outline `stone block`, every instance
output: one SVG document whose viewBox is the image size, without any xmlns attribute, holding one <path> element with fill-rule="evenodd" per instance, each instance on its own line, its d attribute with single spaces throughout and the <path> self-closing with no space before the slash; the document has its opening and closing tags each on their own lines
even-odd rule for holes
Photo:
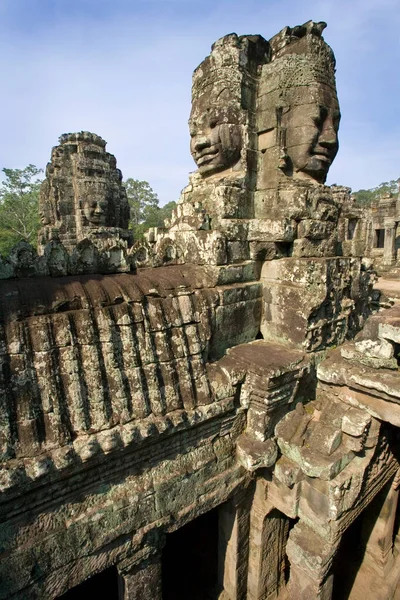
<svg viewBox="0 0 400 600">
<path fill-rule="evenodd" d="M 398 319 L 389 319 L 385 322 L 379 324 L 378 332 L 380 338 L 393 342 L 400 345 L 400 318 Z"/>
<path fill-rule="evenodd" d="M 275 465 L 274 472 L 274 477 L 283 484 L 289 488 L 291 488 L 303 478 L 302 472 L 298 464 L 290 460 L 284 456 L 281 456 Z"/>
<path fill-rule="evenodd" d="M 394 348 L 392 344 L 385 339 L 377 340 L 368 340 L 366 339 L 361 341 L 355 342 L 354 346 L 357 351 L 371 357 L 386 359 L 391 359 L 394 354 Z M 380 336 L 381 334 L 381 329 L 384 325 L 380 323 L 379 328 Z"/>
<path fill-rule="evenodd" d="M 254 439 L 248 435 L 244 434 L 237 439 L 237 456 L 239 461 L 246 470 L 253 472 L 260 468 L 271 467 L 275 462 L 278 454 L 278 450 L 274 440 L 269 440 L 261 442 Z"/>
<path fill-rule="evenodd" d="M 311 429 L 311 432 L 308 438 L 308 442 L 312 450 L 330 456 L 339 446 L 342 440 L 342 435 L 341 430 L 322 423 L 314 423 Z"/>
<path fill-rule="evenodd" d="M 249 224 L 248 239 L 251 241 L 257 241 L 292 242 L 296 234 L 297 227 L 295 221 L 288 219 L 273 219 L 255 219 L 250 221 Z"/>
<path fill-rule="evenodd" d="M 333 222 L 325 221 L 319 221 L 315 219 L 304 219 L 299 222 L 298 227 L 298 234 L 297 234 L 299 238 L 307 238 L 315 240 L 322 240 L 328 238 L 333 234 L 335 229 L 335 225 Z"/>
<path fill-rule="evenodd" d="M 343 417 L 342 424 L 342 431 L 347 434 L 354 437 L 358 437 L 363 435 L 371 422 L 371 415 L 365 411 L 361 411 L 352 407 Z"/>
</svg>

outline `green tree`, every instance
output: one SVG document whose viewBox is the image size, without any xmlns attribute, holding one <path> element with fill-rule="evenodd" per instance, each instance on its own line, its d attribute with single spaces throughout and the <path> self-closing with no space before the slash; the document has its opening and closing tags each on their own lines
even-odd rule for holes
<svg viewBox="0 0 400 600">
<path fill-rule="evenodd" d="M 151 227 L 163 227 L 164 219 L 170 217 L 173 209 L 176 203 L 172 201 L 163 207 L 159 207 L 159 200 L 157 195 L 153 190 L 148 182 L 129 178 L 124 183 L 127 193 L 127 195 L 131 210 L 131 216 L 130 225 L 134 232 L 134 238 L 138 239 L 142 238 L 144 233 Z"/>
<path fill-rule="evenodd" d="M 395 179 L 387 182 L 383 182 L 377 186 L 373 188 L 369 189 L 361 189 L 353 193 L 353 194 L 356 199 L 357 203 L 361 206 L 367 206 L 371 205 L 374 201 L 378 199 L 383 195 L 387 193 L 398 194 L 398 183 Z"/>
<path fill-rule="evenodd" d="M 159 204 L 159 200 L 157 195 L 153 190 L 147 181 L 142 181 L 132 178 L 128 178 L 124 183 L 126 189 L 127 195 L 131 210 L 131 223 L 133 228 L 145 221 L 149 210 L 157 208 Z"/>
<path fill-rule="evenodd" d="M 12 247 L 20 240 L 24 240 L 36 246 L 38 230 L 40 226 L 38 209 L 39 197 L 39 192 L 41 181 L 38 177 L 42 170 L 30 164 L 23 169 L 11 169 L 3 168 L 4 179 L 0 184 L 0 254 L 7 255 Z"/>
</svg>

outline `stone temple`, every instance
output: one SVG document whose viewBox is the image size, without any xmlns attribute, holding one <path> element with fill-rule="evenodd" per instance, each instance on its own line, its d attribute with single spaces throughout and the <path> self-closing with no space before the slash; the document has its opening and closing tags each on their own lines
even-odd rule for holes
<svg viewBox="0 0 400 600">
<path fill-rule="evenodd" d="M 127 600 L 349 600 L 395 598 L 399 576 L 400 396 L 400 306 L 375 289 L 374 258 L 393 266 L 398 222 L 395 199 L 367 215 L 353 206 L 349 188 L 324 184 L 337 151 L 340 113 L 336 90 L 334 54 L 321 35 L 326 24 L 310 21 L 300 26 L 286 27 L 268 41 L 259 35 L 228 35 L 215 42 L 209 55 L 194 71 L 190 120 L 191 152 L 197 167 L 165 228 L 150 230 L 145 241 L 132 240 L 128 229 L 129 209 L 120 171 L 103 138 L 88 132 L 65 134 L 52 152 L 41 191 L 39 251 L 22 242 L 0 264 L 0 445 L 1 459 L 0 600 L 99 598 Z M 373 248 L 373 231 L 386 230 L 387 247 Z"/>
</svg>

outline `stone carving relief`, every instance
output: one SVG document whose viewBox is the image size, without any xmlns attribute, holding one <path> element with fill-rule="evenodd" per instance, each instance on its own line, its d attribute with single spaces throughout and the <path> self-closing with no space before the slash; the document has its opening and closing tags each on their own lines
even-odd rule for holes
<svg viewBox="0 0 400 600">
<path fill-rule="evenodd" d="M 100 246 L 110 242 L 111 238 L 128 241 L 129 237 L 127 230 L 129 218 L 129 207 L 125 190 L 122 184 L 122 173 L 116 166 L 116 158 L 105 150 L 106 143 L 100 136 L 87 132 L 61 135 L 59 146 L 53 148 L 51 160 L 46 169 L 46 178 L 42 185 L 40 197 L 40 212 L 42 228 L 39 237 L 39 245 L 42 249 L 48 240 L 59 239 L 68 250 L 87 237 Z"/>
<path fill-rule="evenodd" d="M 320 35 L 327 24 L 310 22 L 294 28 L 287 27 L 270 40 L 272 55 L 271 62 L 262 67 L 261 82 L 258 97 L 258 123 L 259 145 L 262 154 L 261 161 L 263 187 L 270 187 L 269 183 L 277 181 L 273 175 L 277 168 L 288 177 L 307 180 L 313 183 L 324 183 L 330 166 L 335 158 L 338 148 L 338 139 L 337 135 L 340 119 L 340 112 L 335 83 L 335 59 L 332 51 Z"/>
<path fill-rule="evenodd" d="M 251 119 L 248 110 L 252 110 L 255 97 L 251 75 L 255 73 L 258 65 L 268 59 L 269 49 L 268 43 L 260 36 L 239 36 L 230 33 L 213 44 L 211 53 L 194 72 L 192 90 L 192 108 L 189 121 L 189 127 L 191 139 L 190 149 L 200 175 L 206 177 L 231 168 L 237 171 L 246 170 L 246 160 L 240 164 L 242 150 L 249 147 L 249 138 L 248 131 Z"/>
<path fill-rule="evenodd" d="M 190 147 L 192 155 L 201 175 L 210 175 L 226 169 L 233 166 L 239 161 L 242 144 L 242 137 L 240 127 L 240 117 L 237 109 L 229 106 L 230 94 L 229 88 L 223 86 L 221 90 L 216 90 L 212 83 L 204 88 L 193 105 L 189 123 L 191 139 Z"/>
<path fill-rule="evenodd" d="M 64 134 L 53 151 L 40 194 L 41 231 L 39 253 L 22 241 L 0 265 L 1 292 L 0 321 L 0 454 L 6 466 L 0 472 L 0 509 L 5 523 L 0 564 L 0 598 L 53 598 L 108 567 L 115 566 L 125 579 L 120 591 L 126 599 L 148 597 L 150 590 L 161 589 L 161 566 L 147 571 L 149 555 L 160 556 L 166 536 L 202 514 L 218 508 L 218 561 L 224 570 L 222 598 L 274 598 L 287 583 L 290 600 L 330 599 L 333 560 L 341 534 L 398 470 L 398 428 L 400 421 L 398 374 L 399 312 L 393 309 L 387 321 L 366 322 L 365 338 L 344 342 L 359 330 L 370 312 L 373 278 L 368 264 L 355 254 L 338 252 L 337 231 L 342 208 L 349 199 L 349 189 L 324 185 L 328 170 L 337 152 L 340 111 L 336 96 L 334 55 L 321 36 L 326 24 L 310 22 L 295 28 L 286 27 L 268 42 L 263 37 L 231 34 L 220 39 L 194 73 L 190 122 L 192 156 L 197 166 L 166 228 L 154 228 L 144 240 L 131 243 L 128 232 L 129 208 L 120 172 L 102 137 L 86 132 Z M 144 585 L 138 585 L 136 565 L 142 573 Z"/>
</svg>

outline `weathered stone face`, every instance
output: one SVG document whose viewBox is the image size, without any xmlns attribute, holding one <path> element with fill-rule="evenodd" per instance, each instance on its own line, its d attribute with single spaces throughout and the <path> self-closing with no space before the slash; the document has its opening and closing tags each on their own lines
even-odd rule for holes
<svg viewBox="0 0 400 600">
<path fill-rule="evenodd" d="M 82 201 L 83 213 L 89 225 L 94 227 L 101 226 L 105 226 L 107 221 L 109 204 L 108 199 L 104 196 L 102 198 L 90 193 Z"/>
<path fill-rule="evenodd" d="M 335 59 L 332 51 L 320 35 L 326 24 L 310 22 L 292 29 L 286 28 L 269 41 L 273 52 L 271 61 L 262 67 L 257 106 L 258 112 L 257 117 L 259 146 L 262 156 L 260 163 L 261 176 L 259 180 L 260 188 L 270 189 L 276 186 L 278 181 L 287 178 L 308 180 L 312 183 L 324 183 L 330 166 L 336 155 L 338 148 L 338 132 L 340 117 L 340 111 L 337 97 L 335 79 Z"/>
<path fill-rule="evenodd" d="M 243 150 L 249 147 L 248 133 L 249 129 L 249 110 L 254 111 L 256 70 L 258 66 L 267 60 L 269 49 L 268 43 L 260 36 L 239 36 L 230 33 L 213 44 L 211 52 L 194 72 L 192 90 L 192 108 L 189 121 L 191 140 L 190 149 L 200 175 L 204 177 L 236 167 L 236 171 L 246 171 L 246 162 Z"/>
<path fill-rule="evenodd" d="M 60 136 L 60 145 L 53 148 L 51 160 L 46 169 L 46 179 L 42 184 L 39 207 L 42 227 L 40 238 L 40 247 L 52 239 L 59 239 L 69 250 L 81 241 L 96 234 L 101 234 L 103 241 L 113 236 L 126 238 L 129 218 L 129 207 L 120 170 L 116 168 L 116 158 L 105 150 L 106 142 L 97 135 L 88 132 L 72 133 Z"/>
<path fill-rule="evenodd" d="M 335 93 L 321 83 L 310 87 L 302 86 L 296 90 L 293 96 L 293 103 L 284 114 L 282 120 L 282 125 L 286 130 L 286 141 L 287 153 L 290 159 L 293 176 L 308 178 L 324 184 L 329 168 L 338 152 L 338 132 L 340 117 L 340 111 L 338 101 Z"/>
<path fill-rule="evenodd" d="M 239 123 L 239 112 L 237 107 L 230 105 L 230 91 L 226 88 L 217 92 L 213 86 L 208 86 L 201 95 L 194 101 L 189 123 L 191 139 L 190 145 L 191 153 L 201 175 L 209 175 L 227 169 L 239 161 L 242 144 L 242 138 Z"/>
</svg>

